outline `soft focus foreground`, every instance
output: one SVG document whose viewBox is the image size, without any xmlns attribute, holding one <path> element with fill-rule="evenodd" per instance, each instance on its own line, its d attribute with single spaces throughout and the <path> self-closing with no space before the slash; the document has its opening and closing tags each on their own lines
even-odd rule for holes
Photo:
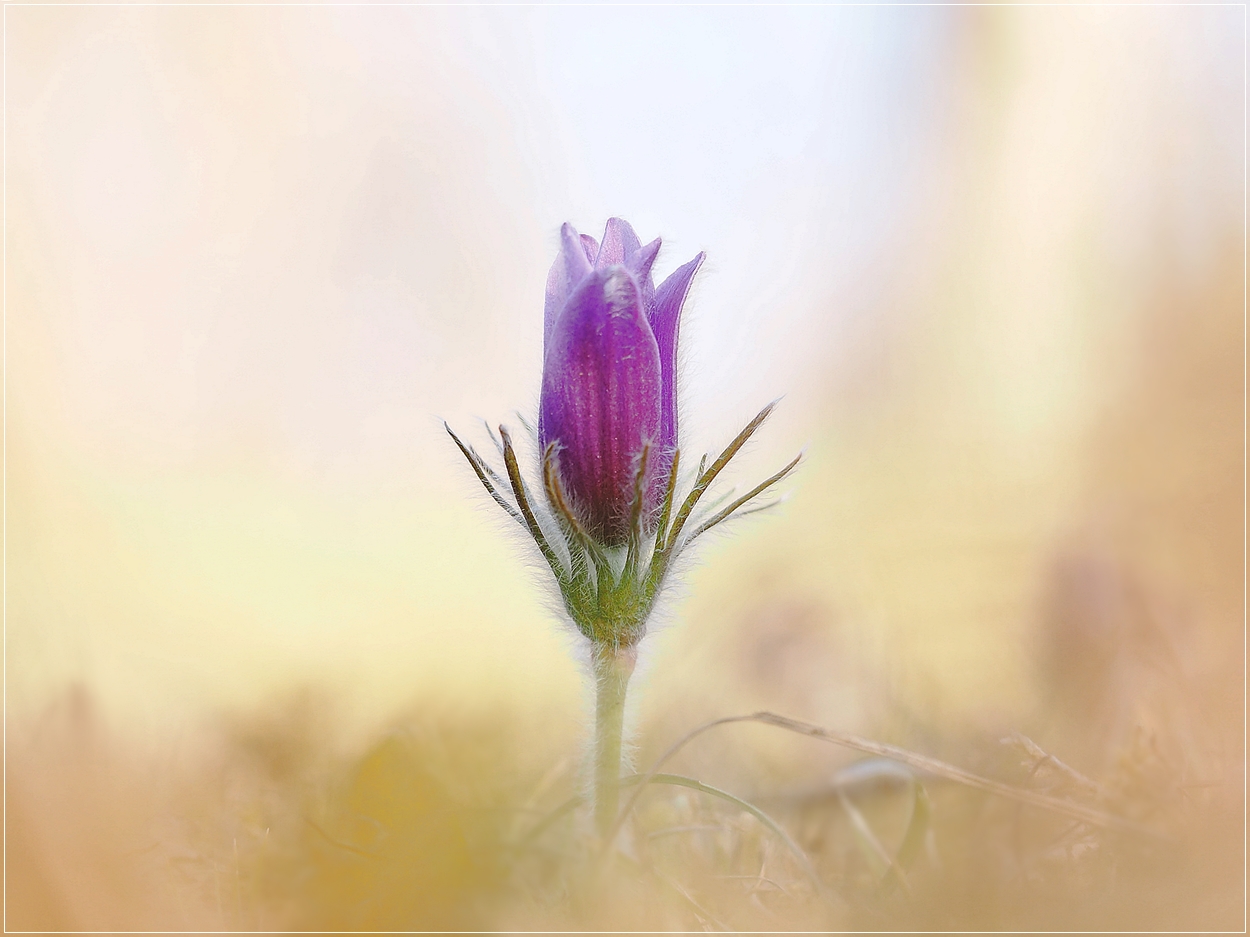
<svg viewBox="0 0 1250 937">
<path fill-rule="evenodd" d="M 7 277 L 6 926 L 11 929 L 698 928 L 1242 928 L 1243 914 L 1242 13 L 1241 9 L 741 10 L 7 9 Z M 788 395 L 738 476 L 752 481 L 810 443 L 790 504 L 702 550 L 661 630 L 644 641 L 631 714 L 637 771 L 704 720 L 762 709 L 907 748 L 1014 786 L 1132 820 L 1142 831 L 1113 831 L 928 774 L 909 774 L 771 725 L 722 725 L 691 742 L 662 769 L 751 801 L 810 858 L 819 889 L 779 833 L 738 804 L 688 786 L 648 785 L 608 860 L 599 862 L 583 807 L 588 690 L 574 637 L 554 624 L 535 570 L 443 438 L 435 414 L 459 424 L 537 402 L 544 278 L 559 224 L 617 215 L 674 237 L 674 258 L 708 250 L 685 333 L 684 448 L 719 449 L 766 398 Z M 636 75 L 646 110 L 605 107 L 593 75 Z"/>
</svg>

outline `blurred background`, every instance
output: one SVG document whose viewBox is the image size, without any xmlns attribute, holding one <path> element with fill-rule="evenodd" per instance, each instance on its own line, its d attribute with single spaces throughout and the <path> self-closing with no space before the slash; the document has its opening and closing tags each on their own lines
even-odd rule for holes
<svg viewBox="0 0 1250 937">
<path fill-rule="evenodd" d="M 717 450 L 770 398 L 785 399 L 731 475 L 750 484 L 807 449 L 787 503 L 706 544 L 645 643 L 630 710 L 639 765 L 703 720 L 760 708 L 892 742 L 992 773 L 1004 737 L 1017 730 L 1133 804 L 1181 803 L 1185 867 L 1115 865 L 1120 892 L 1002 862 L 993 834 L 966 824 L 926 874 L 945 900 L 917 891 L 887 919 L 936 926 L 1244 926 L 1244 10 L 1236 7 L 765 8 L 43 7 L 6 8 L 6 874 L 9 928 L 573 927 L 617 919 L 538 902 L 478 861 L 492 850 L 425 822 L 468 791 L 547 804 L 546 788 L 576 791 L 591 702 L 579 640 L 558 621 L 535 554 L 484 495 L 440 426 L 443 418 L 482 446 L 485 420 L 515 424 L 537 406 L 544 283 L 564 220 L 597 237 L 612 214 L 663 240 L 659 275 L 707 250 L 683 323 L 682 447 Z M 744 726 L 708 736 L 685 754 L 684 771 L 741 793 L 797 788 L 826 777 L 850 756 L 799 738 Z M 311 835 L 345 810 L 408 844 L 385 876 L 316 851 L 366 834 Z M 690 927 L 681 907 L 633 922 Z M 1019 891 L 1041 876 L 1066 900 Z"/>
</svg>

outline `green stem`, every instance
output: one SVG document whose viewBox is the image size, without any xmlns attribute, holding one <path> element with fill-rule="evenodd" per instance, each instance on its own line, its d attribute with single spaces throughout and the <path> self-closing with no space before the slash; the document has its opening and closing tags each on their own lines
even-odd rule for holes
<svg viewBox="0 0 1250 937">
<path fill-rule="evenodd" d="M 594 807 L 596 827 L 601 836 L 606 836 L 613 827 L 618 814 L 623 720 L 627 685 L 636 664 L 636 650 L 632 647 L 619 648 L 605 642 L 596 642 L 591 650 L 596 688 L 596 723 L 594 747 Z"/>
</svg>

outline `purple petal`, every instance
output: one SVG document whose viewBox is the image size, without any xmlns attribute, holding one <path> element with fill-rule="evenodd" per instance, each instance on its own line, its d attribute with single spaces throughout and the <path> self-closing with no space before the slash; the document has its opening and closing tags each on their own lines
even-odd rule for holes
<svg viewBox="0 0 1250 937">
<path fill-rule="evenodd" d="M 599 244 L 592 236 L 582 233 L 581 238 L 582 244 L 585 251 L 588 262 L 593 265 L 599 251 Z"/>
<path fill-rule="evenodd" d="M 655 240 L 633 252 L 626 262 L 626 266 L 634 276 L 639 286 L 643 301 L 644 309 L 650 310 L 654 299 L 655 291 L 651 270 L 661 245 L 661 238 Z"/>
<path fill-rule="evenodd" d="M 664 450 L 676 448 L 678 444 L 678 421 L 676 391 L 676 362 L 681 312 L 694 276 L 706 256 L 701 251 L 694 259 L 676 270 L 656 289 L 653 303 L 648 311 L 649 321 L 659 349 L 662 375 L 662 405 L 660 433 L 658 439 Z"/>
<path fill-rule="evenodd" d="M 578 283 L 590 273 L 592 265 L 587 253 L 588 245 L 594 245 L 594 238 L 580 236 L 570 223 L 565 222 L 561 229 L 561 251 L 571 282 Z"/>
<path fill-rule="evenodd" d="M 561 228 L 561 250 L 550 270 L 547 282 L 544 316 L 544 349 L 546 348 L 557 317 L 572 290 L 591 272 L 591 263 L 597 251 L 597 245 L 592 237 L 578 234 L 570 224 L 566 223 Z"/>
<path fill-rule="evenodd" d="M 628 270 L 619 267 L 595 271 L 572 291 L 554 328 L 546 351 L 540 409 L 540 445 L 557 444 L 559 474 L 578 516 L 591 535 L 605 544 L 619 544 L 627 538 L 636 464 L 644 441 L 654 441 L 659 435 L 662 381 L 659 349 L 644 312 L 639 287 Z M 656 505 L 648 504 L 648 516 Z"/>
<path fill-rule="evenodd" d="M 623 265 L 641 246 L 640 240 L 630 225 L 622 219 L 613 217 L 608 220 L 595 264 L 595 268 L 601 270 L 613 265 Z"/>
</svg>

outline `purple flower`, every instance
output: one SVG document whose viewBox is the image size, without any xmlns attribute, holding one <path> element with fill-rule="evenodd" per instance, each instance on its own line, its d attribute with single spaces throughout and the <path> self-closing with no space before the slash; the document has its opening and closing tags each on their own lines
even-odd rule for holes
<svg viewBox="0 0 1250 937">
<path fill-rule="evenodd" d="M 676 361 L 680 314 L 692 280 L 704 257 L 702 252 L 655 288 L 650 270 L 661 245 L 659 238 L 644 246 L 628 223 L 614 217 L 608 221 L 601 245 L 565 224 L 561 230 L 562 247 L 548 277 L 544 327 L 544 367 L 539 418 L 539 443 L 545 454 L 550 446 L 559 481 L 570 502 L 568 506 L 588 536 L 605 545 L 620 545 L 629 538 L 633 516 L 640 516 L 643 531 L 653 531 L 678 440 Z"/>
<path fill-rule="evenodd" d="M 735 499 L 731 493 L 701 507 L 700 502 L 729 463 L 768 418 L 777 401 L 766 405 L 713 460 L 705 453 L 685 492 L 680 491 L 676 365 L 681 309 L 704 256 L 702 252 L 655 288 L 650 272 L 661 245 L 659 238 L 644 246 L 627 222 L 610 218 L 601 244 L 564 224 L 560 251 L 548 277 L 544 324 L 544 360 L 538 431 L 545 506 L 533 497 L 506 425 L 490 433 L 504 464 L 502 473 L 444 423 L 446 430 L 491 498 L 531 536 L 559 589 L 568 618 L 591 644 L 596 694 L 594 765 L 594 813 L 600 837 L 610 845 L 622 819 L 618 815 L 621 736 L 626 687 L 649 619 L 677 559 L 696 539 L 734 517 L 762 511 L 780 502 L 755 500 L 793 472 L 800 457 Z"/>
<path fill-rule="evenodd" d="M 734 517 L 764 510 L 780 502 L 759 503 L 758 498 L 792 473 L 800 458 L 725 505 L 728 495 L 702 507 L 701 501 L 724 469 L 770 415 L 776 401 L 765 406 L 714 459 L 705 454 L 683 492 L 677 478 L 680 462 L 676 384 L 676 364 L 680 314 L 693 278 L 703 260 L 702 252 L 655 288 L 650 274 L 661 241 L 643 245 L 629 225 L 617 218 L 609 221 L 601 244 L 564 224 L 561 249 L 548 278 L 544 330 L 544 363 L 538 432 L 542 452 L 539 481 L 547 504 L 533 498 L 533 478 L 527 483 L 508 429 L 501 424 L 493 440 L 503 460 L 502 473 L 445 424 L 445 428 L 492 499 L 531 536 L 559 587 L 568 617 L 607 659 L 638 644 L 676 558 L 702 535 Z M 623 557 L 603 548 L 625 546 Z"/>
</svg>

